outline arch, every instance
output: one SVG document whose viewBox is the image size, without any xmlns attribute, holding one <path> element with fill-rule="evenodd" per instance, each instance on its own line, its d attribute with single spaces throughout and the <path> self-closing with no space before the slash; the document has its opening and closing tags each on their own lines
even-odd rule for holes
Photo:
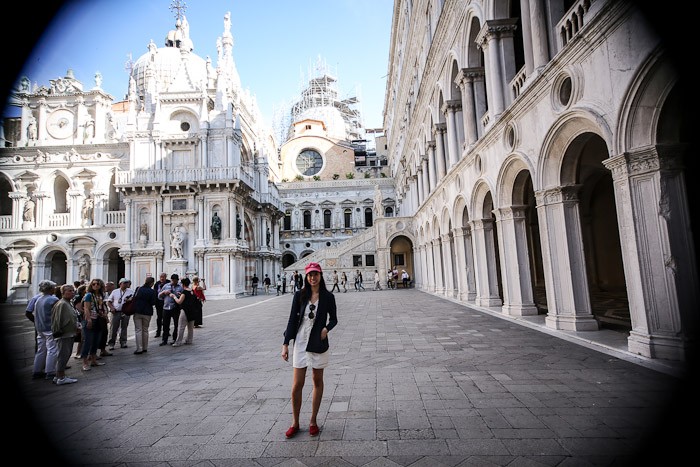
<svg viewBox="0 0 700 467">
<path fill-rule="evenodd" d="M 524 182 L 521 174 L 525 171 L 530 177 L 533 172 L 533 168 L 524 154 L 518 153 L 513 153 L 505 159 L 497 176 L 496 189 L 496 201 L 498 207 L 505 207 L 517 204 L 522 205 L 525 201 L 515 193 L 522 193 L 521 187 Z"/>
<path fill-rule="evenodd" d="M 474 219 L 492 218 L 493 214 L 489 211 L 488 213 L 484 213 L 484 204 L 487 196 L 491 197 L 493 192 L 492 188 L 486 179 L 480 178 L 475 184 L 472 190 L 472 194 L 471 207 L 469 211 Z"/>
<path fill-rule="evenodd" d="M 452 217 L 454 220 L 454 228 L 463 228 L 469 226 L 465 222 L 463 214 L 466 210 L 467 214 L 467 221 L 469 217 L 467 205 L 467 201 L 463 194 L 458 194 L 455 199 L 453 206 L 452 213 Z"/>
<path fill-rule="evenodd" d="M 449 86 L 449 100 L 459 100 L 461 103 L 462 95 L 460 86 L 456 83 L 456 79 L 460 71 L 459 61 L 456 55 L 451 51 L 449 55 L 452 59 L 451 61 L 451 65 L 448 69 L 449 74 L 446 78 Z"/>
<path fill-rule="evenodd" d="M 581 146 L 585 145 L 587 138 L 580 138 L 576 145 L 572 145 L 573 141 L 583 134 L 598 135 L 609 149 L 612 138 L 608 127 L 604 126 L 604 118 L 584 109 L 576 109 L 563 115 L 554 123 L 544 139 L 543 145 L 539 153 L 543 155 L 538 161 L 537 176 L 533 178 L 536 190 L 550 188 L 574 183 L 578 175 L 570 171 L 577 164 L 573 161 L 565 166 L 564 158 L 567 153 L 571 155 L 582 154 Z"/>
<path fill-rule="evenodd" d="M 295 253 L 291 250 L 287 250 L 282 253 L 281 257 L 282 263 L 282 268 L 285 269 L 296 262 L 298 260 Z"/>
<path fill-rule="evenodd" d="M 688 114 L 680 110 L 682 100 L 673 99 L 673 91 L 677 89 L 678 78 L 677 73 L 669 58 L 656 51 L 639 70 L 622 101 L 616 134 L 618 139 L 614 142 L 615 153 L 618 154 L 638 148 L 642 148 L 666 141 L 687 141 L 687 138 L 681 137 L 683 124 L 688 122 L 681 117 Z M 671 107 L 678 112 L 674 115 L 678 118 L 672 120 L 675 125 L 662 126 L 658 125 L 662 119 L 662 111 L 667 111 Z M 668 130 L 681 131 L 675 135 L 669 135 Z M 671 106 L 666 105 L 669 101 L 671 96 Z M 654 128 L 661 131 L 648 131 Z"/>
</svg>

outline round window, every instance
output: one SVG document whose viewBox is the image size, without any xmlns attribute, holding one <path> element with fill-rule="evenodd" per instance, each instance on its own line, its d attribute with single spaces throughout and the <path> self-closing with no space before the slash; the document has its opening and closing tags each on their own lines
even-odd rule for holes
<svg viewBox="0 0 700 467">
<path fill-rule="evenodd" d="M 190 129 L 190 125 L 189 122 L 181 122 L 180 127 L 182 131 L 187 131 Z"/>
<path fill-rule="evenodd" d="M 561 84 L 559 91 L 559 98 L 561 105 L 566 106 L 568 105 L 571 99 L 572 95 L 572 82 L 570 77 L 566 77 Z"/>
<path fill-rule="evenodd" d="M 297 156 L 296 163 L 297 168 L 300 173 L 305 176 L 311 176 L 316 175 L 321 171 L 323 164 L 323 159 L 320 153 L 311 149 L 306 149 Z"/>
</svg>

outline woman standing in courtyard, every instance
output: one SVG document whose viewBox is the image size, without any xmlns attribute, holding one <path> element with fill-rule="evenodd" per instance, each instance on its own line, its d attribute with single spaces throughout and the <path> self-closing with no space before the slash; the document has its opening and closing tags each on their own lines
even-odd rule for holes
<svg viewBox="0 0 700 467">
<path fill-rule="evenodd" d="M 320 265 L 312 262 L 305 267 L 304 287 L 294 294 L 289 318 L 284 336 L 281 355 L 284 361 L 288 361 L 290 340 L 294 340 L 292 359 L 293 375 L 291 394 L 293 417 L 292 425 L 286 432 L 286 437 L 290 438 L 296 435 L 300 426 L 299 418 L 302 402 L 302 394 L 308 366 L 312 368 L 313 389 L 312 394 L 312 409 L 309 427 L 309 434 L 316 437 L 320 431 L 317 422 L 317 416 L 322 398 L 324 386 L 323 375 L 329 361 L 329 351 L 328 332 L 337 325 L 337 313 L 335 296 L 327 289 Z"/>
</svg>

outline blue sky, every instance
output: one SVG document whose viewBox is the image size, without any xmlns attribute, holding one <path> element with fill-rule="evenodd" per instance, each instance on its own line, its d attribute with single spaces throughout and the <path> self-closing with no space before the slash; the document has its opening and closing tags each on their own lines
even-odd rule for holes
<svg viewBox="0 0 700 467">
<path fill-rule="evenodd" d="M 227 0 L 185 0 L 186 12 L 195 53 L 204 58 L 209 55 L 216 66 L 216 40 L 223 32 L 223 18 L 226 11 L 231 11 L 231 30 L 234 40 L 233 56 L 243 85 L 256 96 L 261 112 L 268 123 L 272 123 L 274 109 L 290 102 L 299 92 L 319 56 L 336 75 L 341 97 L 360 96 L 365 127 L 381 128 L 386 81 L 393 0 Z M 34 83 L 48 86 L 49 80 L 64 76 L 69 67 L 87 90 L 94 85 L 94 75 L 98 70 L 103 76 L 102 88 L 118 101 L 126 94 L 128 87 L 127 63 L 130 53 L 133 61 L 145 53 L 151 38 L 160 48 L 168 31 L 175 27 L 175 14 L 170 8 L 173 0 L 85 0 L 67 2 L 44 33 L 26 63 L 20 76 L 25 75 Z"/>
</svg>

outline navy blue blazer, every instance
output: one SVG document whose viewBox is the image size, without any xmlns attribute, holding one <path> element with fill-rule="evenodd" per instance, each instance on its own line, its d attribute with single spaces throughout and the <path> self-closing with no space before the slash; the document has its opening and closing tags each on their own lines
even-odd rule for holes
<svg viewBox="0 0 700 467">
<path fill-rule="evenodd" d="M 321 331 L 324 327 L 330 332 L 337 324 L 337 311 L 335 297 L 332 293 L 326 290 L 320 290 L 318 305 L 315 311 L 316 316 L 314 322 L 310 335 L 306 351 L 317 353 L 325 353 L 329 348 L 328 338 L 321 340 Z M 301 323 L 308 300 L 303 296 L 301 291 L 297 291 L 294 295 L 289 318 L 284 336 L 284 344 L 288 345 L 290 340 L 295 338 Z"/>
</svg>

